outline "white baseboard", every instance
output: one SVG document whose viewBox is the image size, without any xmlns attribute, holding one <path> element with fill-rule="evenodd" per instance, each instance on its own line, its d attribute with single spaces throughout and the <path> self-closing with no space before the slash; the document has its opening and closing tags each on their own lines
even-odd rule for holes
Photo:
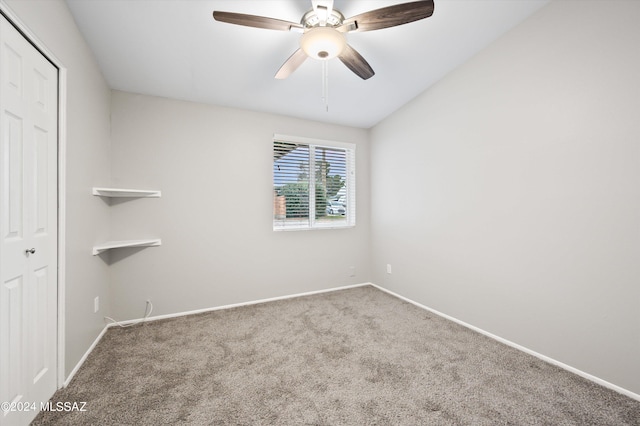
<svg viewBox="0 0 640 426">
<path fill-rule="evenodd" d="M 253 305 L 282 300 L 324 293 L 371 285 L 371 283 L 362 283 L 357 284 L 320 290 L 294 294 L 239 303 L 207 308 L 181 312 L 148 317 L 121 321 L 118 321 L 119 324 L 128 325 L 133 323 L 155 321 L 165 319 L 185 316 L 220 310 Z M 111 323 L 106 326 L 108 327 L 119 326 L 115 323 Z"/>
<path fill-rule="evenodd" d="M 106 332 L 109 326 L 105 326 L 85 353 L 78 362 L 74 368 L 67 377 L 64 381 L 63 386 L 67 387 L 70 382 L 71 382 L 75 375 L 86 360 L 89 355 L 93 350 L 102 338 Z"/>
<path fill-rule="evenodd" d="M 638 401 L 640 401 L 640 395 L 585 372 L 527 348 L 486 331 L 458 319 L 421 304 L 375 284 L 371 283 L 372 286 L 391 295 L 444 318 L 452 321 L 463 326 L 493 339 L 514 348 L 575 374 Z"/>
</svg>

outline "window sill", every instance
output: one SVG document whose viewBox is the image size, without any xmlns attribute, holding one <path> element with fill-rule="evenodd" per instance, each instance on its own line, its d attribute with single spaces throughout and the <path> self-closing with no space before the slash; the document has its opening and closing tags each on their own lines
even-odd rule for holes
<svg viewBox="0 0 640 426">
<path fill-rule="evenodd" d="M 347 229 L 354 228 L 356 225 L 345 224 L 347 225 L 315 225 L 314 227 L 304 226 L 295 226 L 277 227 L 273 227 L 273 232 L 303 231 L 309 231 L 326 230 Z"/>
</svg>

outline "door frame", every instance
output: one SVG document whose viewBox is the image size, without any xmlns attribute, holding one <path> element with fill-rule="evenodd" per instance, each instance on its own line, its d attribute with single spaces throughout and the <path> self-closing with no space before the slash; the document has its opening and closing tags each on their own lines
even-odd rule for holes
<svg viewBox="0 0 640 426">
<path fill-rule="evenodd" d="M 58 115 L 57 119 L 58 133 L 57 153 L 58 157 L 57 172 L 57 207 L 58 211 L 57 226 L 57 326 L 56 377 L 57 389 L 64 387 L 65 377 L 65 301 L 66 243 L 65 239 L 66 231 L 66 141 L 67 133 L 66 129 L 67 79 L 67 69 L 57 57 L 30 30 L 10 8 L 4 1 L 0 0 L 0 13 L 50 62 L 58 69 Z"/>
</svg>

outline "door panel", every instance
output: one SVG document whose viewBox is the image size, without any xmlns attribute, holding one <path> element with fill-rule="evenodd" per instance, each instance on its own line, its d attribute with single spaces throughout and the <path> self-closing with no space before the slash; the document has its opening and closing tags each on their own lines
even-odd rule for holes
<svg viewBox="0 0 640 426">
<path fill-rule="evenodd" d="M 31 293 L 31 301 L 30 306 L 36 308 L 32 315 L 32 333 L 31 340 L 33 344 L 31 348 L 33 364 L 32 365 L 32 372 L 33 382 L 35 383 L 47 372 L 50 367 L 47 354 L 46 336 L 41 335 L 47 328 L 47 321 L 49 314 L 46 301 L 49 297 L 47 267 L 35 271 L 33 291 Z"/>
<path fill-rule="evenodd" d="M 4 194 L 2 202 L 4 207 L 3 212 L 3 225 L 5 242 L 9 243 L 18 240 L 22 240 L 24 226 L 23 207 L 23 199 L 22 188 L 24 184 L 23 178 L 24 174 L 23 169 L 23 154 L 24 150 L 23 143 L 22 120 L 7 111 L 4 111 L 3 134 L 4 139 L 2 148 L 4 159 L 2 166 L 3 170 L 4 183 L 2 189 Z"/>
<path fill-rule="evenodd" d="M 2 345 L 2 359 L 6 361 L 2 363 L 1 371 L 3 379 L 0 399 L 4 402 L 16 402 L 21 401 L 25 393 L 26 384 L 24 380 L 24 374 L 22 361 L 25 357 L 24 350 L 23 322 L 24 318 L 24 280 L 22 276 L 18 276 L 4 282 L 0 291 L 2 297 L 1 312 L 2 329 L 0 333 L 3 343 L 8 342 Z"/>
<path fill-rule="evenodd" d="M 6 43 L 2 56 L 6 71 L 5 73 L 6 85 L 6 89 L 13 89 L 18 97 L 20 97 L 22 92 L 22 55 L 15 51 L 10 44 Z M 9 93 L 6 94 L 8 97 Z"/>
<path fill-rule="evenodd" d="M 40 128 L 36 128 L 34 134 L 35 149 L 34 150 L 35 175 L 34 196 L 36 206 L 34 212 L 34 226 L 33 230 L 34 234 L 44 234 L 47 232 L 48 210 L 47 202 L 48 182 L 48 154 L 49 142 L 47 132 Z"/>
</svg>

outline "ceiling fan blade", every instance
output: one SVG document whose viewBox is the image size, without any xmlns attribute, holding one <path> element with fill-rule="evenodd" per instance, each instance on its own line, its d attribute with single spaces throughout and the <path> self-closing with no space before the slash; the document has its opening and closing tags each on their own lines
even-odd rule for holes
<svg viewBox="0 0 640 426">
<path fill-rule="evenodd" d="M 285 31 L 289 31 L 293 29 L 302 30 L 303 28 L 302 24 L 277 19 L 253 15 L 243 14 L 230 12 L 214 11 L 213 14 L 213 18 L 218 21 L 233 24 L 266 29 Z"/>
<path fill-rule="evenodd" d="M 293 53 L 285 62 L 278 71 L 275 76 L 276 79 L 285 79 L 297 69 L 306 59 L 308 57 L 304 51 L 300 48 Z"/>
<path fill-rule="evenodd" d="M 345 20 L 338 30 L 356 32 L 376 30 L 401 25 L 429 17 L 433 14 L 434 8 L 433 0 L 427 0 L 425 1 L 418 1 L 400 4 L 374 10 L 363 13 L 352 17 Z"/>
<path fill-rule="evenodd" d="M 338 57 L 349 69 L 364 80 L 366 80 L 374 75 L 375 73 L 371 67 L 365 59 L 353 48 L 349 45 L 346 45 L 345 49 Z"/>
</svg>

